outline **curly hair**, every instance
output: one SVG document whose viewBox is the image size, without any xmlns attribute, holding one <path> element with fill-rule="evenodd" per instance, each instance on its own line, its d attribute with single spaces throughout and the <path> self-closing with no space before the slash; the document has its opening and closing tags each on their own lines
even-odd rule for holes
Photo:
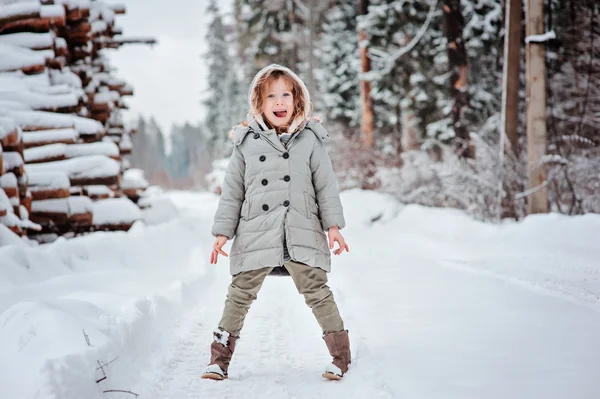
<svg viewBox="0 0 600 399">
<path fill-rule="evenodd" d="M 260 116 L 268 123 L 263 114 L 264 100 L 266 93 L 271 84 L 281 77 L 291 89 L 294 101 L 294 109 L 289 123 L 293 126 L 295 121 L 301 121 L 307 118 L 310 113 L 310 109 L 305 109 L 307 106 L 310 107 L 310 102 L 300 84 L 301 83 L 285 70 L 279 69 L 271 69 L 265 73 L 257 80 L 250 97 L 251 113 L 256 116 Z M 286 131 L 290 126 L 281 126 L 279 130 Z"/>
</svg>

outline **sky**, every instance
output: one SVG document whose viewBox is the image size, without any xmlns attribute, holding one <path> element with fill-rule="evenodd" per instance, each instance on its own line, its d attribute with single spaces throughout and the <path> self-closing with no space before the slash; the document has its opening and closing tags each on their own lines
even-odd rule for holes
<svg viewBox="0 0 600 399">
<path fill-rule="evenodd" d="M 154 116 L 164 133 L 168 135 L 173 123 L 181 124 L 187 121 L 194 123 L 201 120 L 205 113 L 200 101 L 206 88 L 206 66 L 203 58 L 206 48 L 204 36 L 209 22 L 206 17 L 207 0 L 124 0 L 127 14 L 117 16 L 116 24 L 122 28 L 124 37 L 154 37 L 159 42 L 154 46 L 137 44 L 125 45 L 119 49 L 106 51 L 118 77 L 125 79 L 134 89 L 134 96 L 125 97 L 125 101 L 131 109 L 125 113 L 126 120 L 131 120 L 140 114 L 146 117 Z M 219 1 L 221 9 L 229 6 L 230 1 Z"/>
</svg>

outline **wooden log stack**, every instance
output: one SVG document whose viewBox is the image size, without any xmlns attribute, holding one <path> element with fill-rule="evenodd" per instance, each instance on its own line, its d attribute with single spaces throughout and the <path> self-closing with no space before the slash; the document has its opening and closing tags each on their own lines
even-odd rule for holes
<svg viewBox="0 0 600 399">
<path fill-rule="evenodd" d="M 114 75 L 104 52 L 131 43 L 154 44 L 153 38 L 121 38 L 121 28 L 115 25 L 115 16 L 125 13 L 125 5 L 97 0 L 0 0 L 0 221 L 16 234 L 30 236 L 44 243 L 59 235 L 76 234 L 99 230 L 127 230 L 141 215 L 135 203 L 147 185 L 137 170 L 129 170 L 129 164 L 123 156 L 133 151 L 131 137 L 135 130 L 124 127 L 121 113 L 126 107 L 122 97 L 134 94 L 131 86 Z"/>
</svg>

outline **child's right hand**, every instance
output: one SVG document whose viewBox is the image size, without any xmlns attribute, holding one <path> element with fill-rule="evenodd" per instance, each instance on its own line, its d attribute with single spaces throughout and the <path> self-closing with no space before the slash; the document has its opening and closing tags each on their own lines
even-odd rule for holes
<svg viewBox="0 0 600 399">
<path fill-rule="evenodd" d="M 227 242 L 228 238 L 228 237 L 222 235 L 218 235 L 213 245 L 213 249 L 211 255 L 210 263 L 212 264 L 216 264 L 218 259 L 218 255 L 220 254 L 226 257 L 229 255 L 222 250 L 223 245 Z"/>
</svg>

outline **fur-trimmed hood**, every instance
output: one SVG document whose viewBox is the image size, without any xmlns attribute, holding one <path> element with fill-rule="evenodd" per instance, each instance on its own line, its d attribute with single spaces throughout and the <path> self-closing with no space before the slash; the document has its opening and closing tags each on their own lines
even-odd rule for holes
<svg viewBox="0 0 600 399">
<path fill-rule="evenodd" d="M 252 130 L 257 132 L 261 131 L 258 120 L 254 120 L 249 124 L 246 122 L 236 126 L 230 131 L 230 137 L 234 145 L 235 146 L 240 145 L 248 133 Z M 313 132 L 318 139 L 323 142 L 327 142 L 330 138 L 330 136 L 326 129 L 322 126 L 320 117 L 313 116 L 308 120 L 303 122 L 298 129 L 299 131 L 305 128 Z M 265 134 L 274 134 L 272 129 L 268 130 L 264 130 Z"/>
<path fill-rule="evenodd" d="M 252 94 L 257 84 L 258 80 L 268 72 L 272 70 L 282 70 L 289 74 L 298 84 L 301 88 L 305 98 L 305 103 L 303 104 L 305 112 L 304 118 L 301 118 L 303 120 L 295 120 L 300 118 L 293 120 L 289 128 L 289 132 L 294 132 L 304 123 L 309 120 L 312 114 L 312 108 L 310 100 L 310 96 L 307 88 L 303 81 L 293 71 L 286 67 L 278 64 L 271 64 L 260 70 L 253 79 L 249 89 L 248 96 L 249 107 L 250 111 L 248 115 L 248 120 L 251 121 L 252 119 L 256 120 L 261 127 L 265 130 L 269 130 L 260 113 L 255 114 L 252 109 Z"/>
</svg>

